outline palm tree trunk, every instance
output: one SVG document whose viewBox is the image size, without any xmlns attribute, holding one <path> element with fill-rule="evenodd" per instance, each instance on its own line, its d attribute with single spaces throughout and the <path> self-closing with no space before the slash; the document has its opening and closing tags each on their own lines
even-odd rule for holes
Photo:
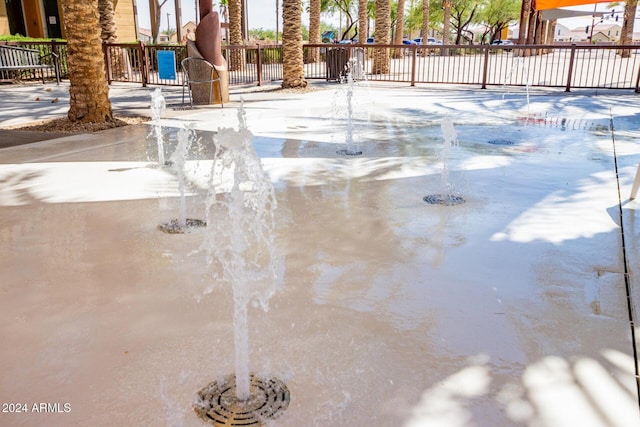
<svg viewBox="0 0 640 427">
<path fill-rule="evenodd" d="M 106 79 L 100 32 L 98 5 L 98 0 L 63 0 L 62 4 L 67 38 L 67 56 L 70 86 L 70 108 L 68 112 L 68 118 L 72 121 L 92 122 L 97 123 L 113 121 L 112 109 L 108 94 L 109 90 Z"/>
<path fill-rule="evenodd" d="M 429 23 L 429 17 L 430 11 L 429 4 L 429 0 L 423 0 L 422 10 L 423 14 L 421 31 L 421 35 L 423 44 L 426 44 L 428 39 Z"/>
<path fill-rule="evenodd" d="M 117 33 L 117 28 L 115 22 L 115 2 L 112 0 L 98 0 L 98 7 L 100 19 L 101 33 L 101 38 L 104 43 L 114 44 L 118 42 Z M 128 58 L 125 51 L 118 47 L 108 47 L 110 55 L 110 63 L 107 68 L 111 78 L 123 78 L 129 75 Z"/>
<path fill-rule="evenodd" d="M 451 6 L 452 5 L 451 0 L 444 0 L 443 3 L 444 12 L 443 15 L 443 44 L 446 45 L 450 44 L 451 40 L 450 36 Z M 449 55 L 449 49 L 443 49 L 443 55 Z"/>
<path fill-rule="evenodd" d="M 365 44 L 368 37 L 368 19 L 367 0 L 358 0 L 358 43 Z"/>
<path fill-rule="evenodd" d="M 228 0 L 229 20 L 229 44 L 238 46 L 244 44 L 242 32 L 242 4 L 240 0 Z M 243 70 L 245 65 L 244 56 L 244 49 L 234 49 L 230 51 L 228 62 L 229 70 L 234 71 Z"/>
<path fill-rule="evenodd" d="M 376 0 L 375 33 L 375 43 L 385 45 L 389 44 L 390 40 L 391 16 L 390 18 L 390 0 Z M 388 48 L 375 48 L 373 55 L 373 59 L 372 74 L 388 74 L 390 69 L 390 54 Z"/>
<path fill-rule="evenodd" d="M 303 88 L 307 86 L 307 82 L 304 77 L 304 68 L 301 23 L 302 5 L 301 0 L 283 0 L 283 79 L 282 88 Z"/>
<path fill-rule="evenodd" d="M 321 14 L 321 0 L 310 0 L 309 25 L 309 44 L 316 44 L 321 43 L 320 14 Z M 320 61 L 320 55 L 319 48 L 309 48 L 307 52 L 307 62 L 314 63 Z"/>
<path fill-rule="evenodd" d="M 393 44 L 401 45 L 402 43 L 404 32 L 404 16 L 405 0 L 397 0 L 396 24 Z M 401 58 L 403 53 L 403 49 L 396 49 L 394 52 L 394 58 Z"/>
<path fill-rule="evenodd" d="M 620 45 L 627 45 L 632 43 L 633 39 L 633 32 L 636 12 L 637 4 L 638 0 L 627 0 L 625 4 L 622 29 L 620 40 Z M 621 49 L 618 53 L 624 58 L 628 58 L 632 55 L 630 49 Z"/>
</svg>

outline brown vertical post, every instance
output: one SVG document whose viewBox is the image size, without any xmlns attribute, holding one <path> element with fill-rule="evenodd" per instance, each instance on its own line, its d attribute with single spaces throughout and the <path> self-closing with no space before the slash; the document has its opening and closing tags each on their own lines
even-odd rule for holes
<svg viewBox="0 0 640 427">
<path fill-rule="evenodd" d="M 417 45 L 411 45 L 412 51 L 412 57 L 411 78 L 411 82 L 410 86 L 415 86 L 415 80 L 417 61 Z"/>
<path fill-rule="evenodd" d="M 484 51 L 484 64 L 483 69 L 482 84 L 481 89 L 486 89 L 486 84 L 488 72 L 489 54 L 489 46 L 491 46 L 487 44 L 482 46 L 482 47 Z"/>
<path fill-rule="evenodd" d="M 56 78 L 57 83 L 59 86 L 60 82 L 60 69 L 59 54 L 58 50 L 57 43 L 53 38 L 51 41 L 51 50 L 54 63 L 54 70 Z"/>
<path fill-rule="evenodd" d="M 262 48 L 259 43 L 258 45 L 257 43 L 257 65 L 256 63 L 257 71 L 257 85 L 260 86 L 262 85 L 262 51 L 261 53 Z"/>
<path fill-rule="evenodd" d="M 571 87 L 571 83 L 573 71 L 574 61 L 575 56 L 576 44 L 574 44 L 576 43 L 572 44 L 571 49 L 570 59 L 566 85 L 565 92 L 570 92 Z"/>
<path fill-rule="evenodd" d="M 142 86 L 147 88 L 148 78 L 148 73 L 147 58 L 146 47 L 142 41 L 138 41 L 138 46 L 140 65 L 140 70 L 142 78 Z"/>
</svg>

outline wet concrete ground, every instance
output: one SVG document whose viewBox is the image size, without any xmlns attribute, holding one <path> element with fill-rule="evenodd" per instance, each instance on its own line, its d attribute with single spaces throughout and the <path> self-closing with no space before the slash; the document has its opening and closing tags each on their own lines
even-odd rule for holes
<svg viewBox="0 0 640 427">
<path fill-rule="evenodd" d="M 304 94 L 243 94 L 247 121 L 257 151 L 276 191 L 276 248 L 279 258 L 278 288 L 266 310 L 249 308 L 250 367 L 255 374 L 282 379 L 291 393 L 290 405 L 272 425 L 409 426 L 634 426 L 640 422 L 631 314 L 638 312 L 638 202 L 627 199 L 639 160 L 640 101 L 636 94 L 535 91 L 528 105 L 523 91 L 483 91 L 364 85 L 355 88 L 354 132 L 364 155 L 355 157 L 340 156 L 346 132 L 345 86 Z M 156 166 L 157 151 L 148 126 L 139 126 L 0 149 L 0 369 L 0 401 L 13 405 L 0 415 L 2 425 L 203 425 L 191 409 L 197 391 L 210 382 L 233 372 L 232 289 L 213 283 L 203 248 L 204 232 L 164 235 L 156 226 L 178 215 L 176 170 Z M 238 96 L 230 106 L 185 112 L 164 120 L 167 158 L 176 146 L 176 130 L 187 121 L 197 127 L 202 151 L 191 154 L 187 174 L 192 183 L 187 215 L 202 216 L 214 136 L 220 126 L 237 127 Z M 456 206 L 428 205 L 422 197 L 443 192 L 442 120 L 452 120 L 460 144 L 448 156 L 449 181 L 466 203 Z M 222 219 L 211 227 L 226 227 Z"/>
</svg>

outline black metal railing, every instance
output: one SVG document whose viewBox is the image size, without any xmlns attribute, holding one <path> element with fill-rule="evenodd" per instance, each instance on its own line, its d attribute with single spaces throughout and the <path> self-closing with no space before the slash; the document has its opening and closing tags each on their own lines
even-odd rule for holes
<svg viewBox="0 0 640 427">
<path fill-rule="evenodd" d="M 451 84 L 474 85 L 484 88 L 491 86 L 526 86 L 571 88 L 599 88 L 632 89 L 640 93 L 640 45 L 497 45 L 412 45 L 304 44 L 304 70 L 306 79 L 336 80 L 345 75 L 347 66 L 354 76 L 372 81 L 405 82 L 411 85 L 422 84 Z M 104 50 L 108 82 L 121 81 L 139 83 L 143 85 L 182 85 L 184 81 L 179 63 L 186 55 L 185 45 L 147 45 L 139 43 L 104 44 Z M 243 46 L 223 46 L 223 54 L 229 63 L 229 85 L 261 84 L 282 79 L 282 45 L 247 45 Z M 68 78 L 65 42 L 4 42 L 41 50 L 43 54 L 56 53 L 59 59 L 58 67 L 61 78 Z M 174 52 L 176 72 L 175 79 L 161 78 L 158 68 L 157 51 L 169 50 Z M 375 57 L 389 58 L 387 65 L 382 67 Z M 55 79 L 55 71 L 50 69 L 45 78 Z"/>
</svg>

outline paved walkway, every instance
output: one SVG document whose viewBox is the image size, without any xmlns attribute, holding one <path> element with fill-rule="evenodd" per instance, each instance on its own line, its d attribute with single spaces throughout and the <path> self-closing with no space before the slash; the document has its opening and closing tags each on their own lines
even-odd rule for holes
<svg viewBox="0 0 640 427">
<path fill-rule="evenodd" d="M 28 125 L 66 116 L 69 108 L 69 81 L 57 85 L 50 82 L 44 85 L 37 83 L 6 85 L 0 85 L 0 97 L 3 101 L 0 105 L 0 148 L 57 138 L 65 135 L 60 133 L 21 131 L 15 129 Z M 139 84 L 115 83 L 110 86 L 110 97 L 114 113 L 118 115 L 150 117 L 150 95 L 158 86 L 142 88 Z M 166 100 L 168 107 L 162 117 L 173 118 L 191 114 L 195 111 L 221 107 L 217 105 L 209 106 L 197 106 L 193 109 L 184 108 L 182 102 L 182 87 L 164 86 L 161 89 Z M 238 105 L 240 97 L 246 99 L 258 99 L 279 87 L 279 83 L 272 83 L 260 87 L 254 86 L 238 86 L 231 89 L 232 99 L 228 106 Z"/>
</svg>

